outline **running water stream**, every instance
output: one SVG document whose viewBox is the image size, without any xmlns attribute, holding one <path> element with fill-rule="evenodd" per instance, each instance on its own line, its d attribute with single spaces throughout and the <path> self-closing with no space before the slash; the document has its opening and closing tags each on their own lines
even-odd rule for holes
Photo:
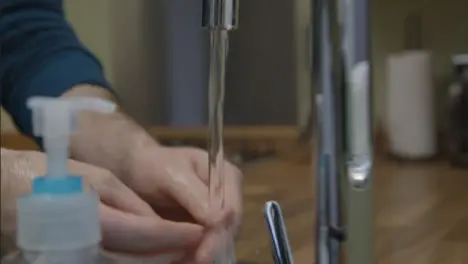
<svg viewBox="0 0 468 264">
<path fill-rule="evenodd" d="M 209 140 L 208 144 L 209 160 L 209 196 L 210 208 L 221 210 L 224 208 L 225 193 L 224 186 L 224 165 L 223 132 L 224 122 L 223 124 L 224 104 L 225 82 L 225 73 L 229 42 L 228 35 L 228 31 L 224 29 L 215 29 L 210 31 L 210 41 L 211 45 L 210 54 L 209 98 Z M 228 230 L 219 230 L 221 236 L 228 236 L 222 239 L 227 243 L 220 246 L 219 251 L 213 264 L 231 264 L 235 263 L 235 254 L 233 237 Z"/>
</svg>

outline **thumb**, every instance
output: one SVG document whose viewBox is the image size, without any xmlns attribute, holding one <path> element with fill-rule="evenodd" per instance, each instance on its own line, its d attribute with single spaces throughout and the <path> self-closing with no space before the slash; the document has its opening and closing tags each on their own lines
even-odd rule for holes
<svg viewBox="0 0 468 264">
<path fill-rule="evenodd" d="M 108 249 L 113 251 L 129 253 L 145 254 L 150 253 L 159 254 L 167 252 L 182 251 L 197 244 L 201 240 L 203 233 L 203 228 L 198 225 L 186 223 L 179 223 L 167 221 L 157 217 L 152 217 L 140 216 L 120 211 L 105 205 L 101 205 L 101 219 L 103 235 L 103 246 Z"/>
<path fill-rule="evenodd" d="M 175 171 L 169 173 L 169 183 L 167 186 L 167 190 L 170 196 L 189 212 L 198 223 L 209 226 L 214 225 L 217 221 L 216 216 L 211 213 L 209 205 L 209 189 L 193 171 L 186 169 Z"/>
</svg>

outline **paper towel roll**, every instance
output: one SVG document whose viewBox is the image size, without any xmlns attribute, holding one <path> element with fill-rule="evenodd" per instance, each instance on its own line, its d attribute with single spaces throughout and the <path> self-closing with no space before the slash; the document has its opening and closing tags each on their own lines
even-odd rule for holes
<svg viewBox="0 0 468 264">
<path fill-rule="evenodd" d="M 435 155 L 437 150 L 436 143 L 434 104 L 434 97 L 431 63 L 431 54 L 425 51 L 409 51 L 392 55 L 387 58 L 387 129 L 389 135 L 390 151 L 395 155 L 405 158 L 426 158 Z"/>
</svg>

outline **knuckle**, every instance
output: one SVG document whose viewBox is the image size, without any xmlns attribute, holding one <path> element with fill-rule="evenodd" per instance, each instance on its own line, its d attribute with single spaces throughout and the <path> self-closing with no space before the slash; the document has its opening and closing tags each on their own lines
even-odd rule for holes
<svg viewBox="0 0 468 264">
<path fill-rule="evenodd" d="M 233 164 L 229 162 L 229 167 L 233 172 L 234 177 L 235 177 L 241 181 L 243 180 L 244 176 L 243 172 L 236 166 Z"/>
<path fill-rule="evenodd" d="M 101 189 L 115 186 L 118 184 L 118 180 L 114 175 L 113 173 L 105 169 L 99 168 L 95 168 L 94 172 L 92 172 L 92 178 L 90 182 L 91 187 L 97 190 L 101 190 Z"/>
<path fill-rule="evenodd" d="M 103 184 L 110 185 L 114 185 L 118 183 L 118 181 L 114 174 L 111 172 L 105 169 L 100 169 L 99 168 L 98 177 L 100 177 Z"/>
</svg>

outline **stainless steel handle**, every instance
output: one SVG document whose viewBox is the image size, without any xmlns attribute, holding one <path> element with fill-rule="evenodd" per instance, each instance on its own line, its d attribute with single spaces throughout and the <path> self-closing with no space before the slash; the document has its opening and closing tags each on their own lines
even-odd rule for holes
<svg viewBox="0 0 468 264">
<path fill-rule="evenodd" d="M 348 142 L 347 165 L 346 164 L 349 184 L 353 188 L 362 190 L 367 188 L 370 182 L 373 163 L 372 154 L 371 94 L 370 87 L 370 67 L 366 57 L 362 57 L 360 62 L 353 65 L 350 62 L 346 69 L 347 79 L 347 84 L 346 101 L 347 109 L 346 113 L 348 122 L 346 132 L 346 141 Z M 354 52 L 349 46 L 345 54 L 345 60 L 349 61 L 353 58 Z"/>
<path fill-rule="evenodd" d="M 275 201 L 270 201 L 265 204 L 264 213 L 265 219 L 271 238 L 271 242 L 274 260 L 275 260 L 275 264 L 293 264 L 294 262 L 291 249 L 283 216 L 281 208 L 279 204 Z"/>
<path fill-rule="evenodd" d="M 346 112 L 346 124 L 347 158 L 347 172 L 350 185 L 354 188 L 362 189 L 367 187 L 370 180 L 373 161 L 372 158 L 372 123 L 371 106 L 372 102 L 371 83 L 370 48 L 369 39 L 369 5 L 368 0 L 358 0 L 354 1 L 344 0 L 340 0 L 341 13 L 340 19 L 342 30 L 342 41 L 341 46 L 344 65 L 344 71 L 346 82 L 345 98 Z"/>
<path fill-rule="evenodd" d="M 375 263 L 374 253 L 372 171 L 373 164 L 372 105 L 371 60 L 370 33 L 370 0 L 339 0 L 340 13 L 342 58 L 344 63 L 345 89 L 345 102 L 346 108 L 345 115 L 346 125 L 345 134 L 347 160 L 346 167 L 348 186 L 346 204 L 347 239 L 346 250 L 347 264 L 370 264 Z"/>
<path fill-rule="evenodd" d="M 316 260 L 318 264 L 342 264 L 341 249 L 345 249 L 346 262 L 350 264 L 374 264 L 373 251 L 372 175 L 373 155 L 372 151 L 371 92 L 371 69 L 369 20 L 369 0 L 313 0 L 313 73 L 314 88 L 317 99 L 316 109 L 317 113 L 317 159 L 318 169 L 316 174 L 317 188 L 317 231 Z"/>
</svg>

